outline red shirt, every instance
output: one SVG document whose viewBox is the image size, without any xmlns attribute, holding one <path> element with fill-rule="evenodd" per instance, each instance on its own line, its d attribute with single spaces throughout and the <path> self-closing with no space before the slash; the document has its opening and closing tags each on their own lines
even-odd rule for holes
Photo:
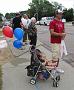
<svg viewBox="0 0 74 90">
<path fill-rule="evenodd" d="M 64 29 L 64 23 L 61 21 L 59 21 L 55 19 L 54 20 L 50 22 L 49 29 L 49 30 L 54 29 L 54 32 L 58 33 L 62 33 Z M 50 39 L 51 43 L 61 43 L 61 37 L 59 36 L 52 36 L 51 34 L 51 41 Z"/>
</svg>

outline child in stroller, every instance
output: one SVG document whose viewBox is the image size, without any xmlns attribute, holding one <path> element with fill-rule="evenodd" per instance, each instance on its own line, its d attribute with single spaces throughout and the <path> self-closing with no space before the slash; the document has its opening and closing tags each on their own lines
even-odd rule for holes
<svg viewBox="0 0 74 90">
<path fill-rule="evenodd" d="M 44 52 L 43 54 L 39 49 L 35 50 L 37 51 L 37 55 L 38 59 L 42 62 L 43 65 L 50 69 L 53 69 L 57 67 L 57 62 L 53 62 L 51 59 L 51 61 L 47 59 L 45 55 L 44 56 Z"/>
<path fill-rule="evenodd" d="M 47 79 L 46 80 L 51 76 L 51 77 L 53 81 L 53 85 L 54 87 L 58 87 L 58 82 L 60 79 L 60 74 L 54 69 L 57 67 L 57 63 L 53 63 L 53 61 L 48 61 L 48 60 L 44 54 L 38 49 L 33 48 L 32 50 L 31 48 L 31 64 L 25 68 L 27 68 L 27 75 L 33 78 L 30 80 L 31 85 L 32 84 L 35 84 L 37 79 L 37 77 L 38 79 L 40 75 L 43 75 L 43 79 Z"/>
</svg>

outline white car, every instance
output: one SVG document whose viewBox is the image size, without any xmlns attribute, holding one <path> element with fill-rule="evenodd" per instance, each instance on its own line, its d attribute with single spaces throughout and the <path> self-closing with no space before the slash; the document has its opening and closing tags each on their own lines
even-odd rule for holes
<svg viewBox="0 0 74 90">
<path fill-rule="evenodd" d="M 49 25 L 50 23 L 54 18 L 55 17 L 42 17 L 39 23 L 41 25 Z"/>
<path fill-rule="evenodd" d="M 38 21 L 34 24 L 39 25 L 39 21 Z"/>
<path fill-rule="evenodd" d="M 63 18 L 62 21 L 64 24 L 66 21 L 66 19 Z"/>
</svg>

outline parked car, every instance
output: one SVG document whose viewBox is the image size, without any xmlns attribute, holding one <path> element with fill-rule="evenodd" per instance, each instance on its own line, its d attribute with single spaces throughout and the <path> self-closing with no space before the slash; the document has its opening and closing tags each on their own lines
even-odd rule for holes
<svg viewBox="0 0 74 90">
<path fill-rule="evenodd" d="M 63 18 L 62 21 L 63 22 L 65 23 L 66 21 L 67 20 Z"/>
<path fill-rule="evenodd" d="M 49 23 L 55 18 L 53 17 L 42 17 L 40 21 L 39 22 L 40 25 L 49 25 Z"/>
<path fill-rule="evenodd" d="M 34 24 L 39 25 L 39 21 L 38 21 Z"/>
</svg>

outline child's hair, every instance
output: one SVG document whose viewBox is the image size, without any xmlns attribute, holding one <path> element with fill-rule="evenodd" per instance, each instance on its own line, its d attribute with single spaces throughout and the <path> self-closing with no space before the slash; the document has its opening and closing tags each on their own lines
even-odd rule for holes
<svg viewBox="0 0 74 90">
<path fill-rule="evenodd" d="M 42 52 L 38 49 L 35 50 L 41 53 Z"/>
<path fill-rule="evenodd" d="M 39 49 L 36 49 L 36 54 L 39 55 L 42 53 Z"/>
<path fill-rule="evenodd" d="M 41 62 L 45 62 L 46 61 L 42 59 L 42 52 L 38 49 L 36 49 L 36 53 L 38 58 Z"/>
</svg>

